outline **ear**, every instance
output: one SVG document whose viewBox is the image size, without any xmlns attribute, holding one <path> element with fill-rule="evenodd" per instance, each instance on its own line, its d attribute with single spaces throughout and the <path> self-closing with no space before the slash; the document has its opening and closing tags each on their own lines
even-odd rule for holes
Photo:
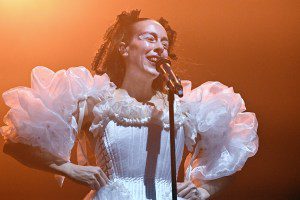
<svg viewBox="0 0 300 200">
<path fill-rule="evenodd" d="M 120 42 L 119 47 L 118 49 L 120 53 L 123 57 L 127 57 L 128 55 L 128 47 L 126 43 L 124 42 Z"/>
</svg>

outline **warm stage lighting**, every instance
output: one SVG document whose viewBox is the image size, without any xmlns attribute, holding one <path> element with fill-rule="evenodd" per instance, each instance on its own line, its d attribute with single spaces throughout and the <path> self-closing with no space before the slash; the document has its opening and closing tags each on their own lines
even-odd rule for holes
<svg viewBox="0 0 300 200">
<path fill-rule="evenodd" d="M 2 15 L 5 14 L 5 16 L 15 16 L 21 14 L 25 12 L 39 12 L 39 10 L 43 10 L 44 11 L 46 9 L 53 8 L 54 6 L 59 4 L 59 1 L 41 0 L 0 0 L 0 11 Z"/>
<path fill-rule="evenodd" d="M 30 0 L 0 0 L 1 10 L 7 11 L 13 9 L 13 10 L 20 9 L 28 8 L 33 7 L 38 4 L 49 4 L 50 1 L 46 1 Z"/>
</svg>

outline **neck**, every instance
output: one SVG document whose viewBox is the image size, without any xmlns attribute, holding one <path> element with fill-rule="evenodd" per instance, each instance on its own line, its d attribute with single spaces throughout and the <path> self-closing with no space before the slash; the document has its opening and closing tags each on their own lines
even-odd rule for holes
<svg viewBox="0 0 300 200">
<path fill-rule="evenodd" d="M 152 85 L 153 79 L 146 77 L 139 76 L 135 74 L 133 74 L 129 72 L 125 72 L 125 75 L 122 83 L 121 88 L 126 90 L 130 96 L 136 99 L 137 101 L 142 102 L 146 102 L 150 100 L 155 93 L 152 88 Z"/>
</svg>

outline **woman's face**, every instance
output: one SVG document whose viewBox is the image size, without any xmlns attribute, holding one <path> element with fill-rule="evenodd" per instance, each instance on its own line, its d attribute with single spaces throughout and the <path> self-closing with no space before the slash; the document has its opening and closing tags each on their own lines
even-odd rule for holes
<svg viewBox="0 0 300 200">
<path fill-rule="evenodd" d="M 159 57 L 168 58 L 168 50 L 169 44 L 167 34 L 165 28 L 161 24 L 154 20 L 146 20 L 144 21 L 136 22 L 133 26 L 132 36 L 129 42 L 126 46 L 126 52 L 123 56 L 125 60 L 126 66 L 126 70 L 129 70 L 136 75 L 146 75 L 155 79 L 159 74 L 156 69 L 156 62 Z"/>
</svg>

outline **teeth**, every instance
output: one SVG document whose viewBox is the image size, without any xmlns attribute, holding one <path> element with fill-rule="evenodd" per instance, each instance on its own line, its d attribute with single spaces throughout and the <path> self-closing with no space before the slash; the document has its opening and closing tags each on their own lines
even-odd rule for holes
<svg viewBox="0 0 300 200">
<path fill-rule="evenodd" d="M 157 60 L 157 58 L 155 57 L 149 57 L 151 58 L 147 58 L 152 62 L 156 62 Z"/>
</svg>

